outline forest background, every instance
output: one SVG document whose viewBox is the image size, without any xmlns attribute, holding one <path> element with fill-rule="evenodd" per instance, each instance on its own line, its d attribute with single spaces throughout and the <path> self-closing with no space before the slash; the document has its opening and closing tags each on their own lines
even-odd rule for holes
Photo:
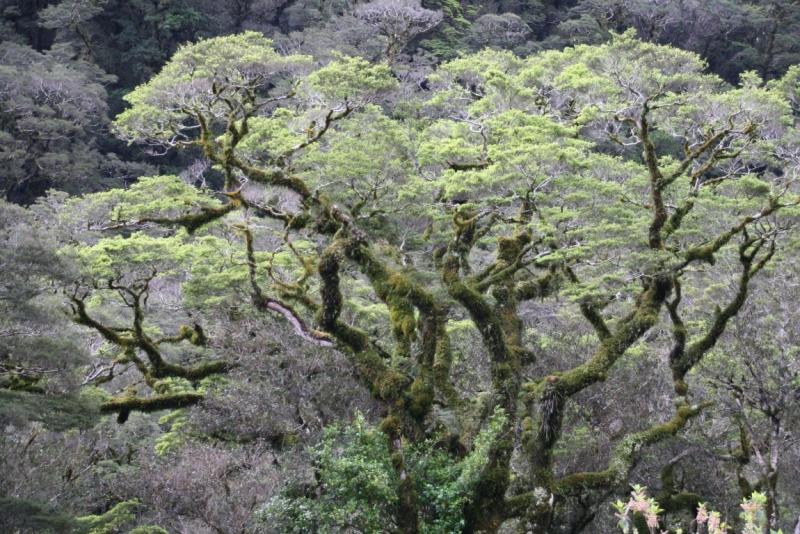
<svg viewBox="0 0 800 534">
<path fill-rule="evenodd" d="M 797 174 L 800 170 L 800 3 L 795 1 L 588 0 L 527 2 L 251 0 L 0 0 L 0 241 L 0 529 L 4 532 L 179 533 L 344 532 L 609 532 L 617 528 L 611 501 L 628 496 L 631 483 L 646 485 L 661 505 L 658 530 L 691 532 L 698 504 L 705 501 L 738 528 L 741 499 L 761 491 L 769 527 L 800 534 L 800 402 Z"/>
</svg>

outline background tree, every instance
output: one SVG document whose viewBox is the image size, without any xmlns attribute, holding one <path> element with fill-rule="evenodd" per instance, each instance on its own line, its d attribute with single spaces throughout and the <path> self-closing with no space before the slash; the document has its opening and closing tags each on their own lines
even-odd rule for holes
<svg viewBox="0 0 800 534">
<path fill-rule="evenodd" d="M 153 168 L 147 166 L 122 162 L 113 154 L 100 154 L 93 136 L 108 127 L 106 95 L 103 85 L 114 80 L 91 63 L 69 59 L 69 49 L 58 49 L 41 54 L 25 46 L 5 42 L 0 47 L 2 58 L 0 65 L 2 119 L 0 133 L 0 155 L 4 163 L 0 178 L 6 200 L 28 204 L 52 187 L 77 193 L 119 184 L 123 180 L 131 180 Z"/>
<path fill-rule="evenodd" d="M 409 42 L 417 36 L 431 29 L 440 23 L 443 17 L 441 13 L 425 9 L 411 3 L 395 2 L 373 2 L 359 7 L 355 13 L 357 17 L 372 26 L 376 27 L 387 40 L 385 56 L 389 64 L 393 64 L 396 60 L 397 56 Z"/>
</svg>

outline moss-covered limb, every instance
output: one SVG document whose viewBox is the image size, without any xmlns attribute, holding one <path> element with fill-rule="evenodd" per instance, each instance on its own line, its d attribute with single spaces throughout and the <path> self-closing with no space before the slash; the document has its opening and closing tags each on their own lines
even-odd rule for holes
<svg viewBox="0 0 800 534">
<path fill-rule="evenodd" d="M 649 227 L 649 247 L 653 250 L 661 250 L 663 246 L 661 231 L 668 218 L 667 210 L 663 200 L 663 191 L 667 185 L 665 178 L 659 166 L 656 148 L 650 137 L 650 126 L 648 120 L 648 115 L 650 111 L 650 102 L 654 97 L 649 97 L 644 101 L 637 128 L 643 147 L 643 159 L 647 168 L 650 180 L 650 186 L 653 214 L 653 218 Z"/>
<path fill-rule="evenodd" d="M 508 285 L 510 279 L 513 283 L 513 278 L 517 272 L 525 266 L 524 258 L 531 249 L 532 238 L 529 232 L 517 232 L 512 238 L 498 237 L 497 258 L 488 276 L 481 276 L 480 280 L 469 278 L 467 282 L 471 288 L 480 293 L 486 292 L 489 288 L 498 284 Z"/>
<path fill-rule="evenodd" d="M 517 401 L 520 385 L 520 366 L 519 355 L 510 350 L 506 337 L 506 330 L 513 332 L 519 325 L 512 322 L 517 319 L 513 306 L 507 309 L 500 309 L 501 314 L 489 304 L 482 294 L 470 287 L 461 277 L 461 272 L 464 268 L 464 258 L 472 246 L 478 215 L 467 218 L 454 217 L 456 236 L 447 250 L 438 250 L 435 255 L 437 269 L 450 296 L 465 308 L 480 334 L 484 345 L 489 353 L 493 400 L 496 406 L 503 408 L 507 417 L 508 432 L 492 444 L 488 454 L 489 461 L 476 485 L 478 489 L 467 510 L 467 531 L 484 530 L 495 531 L 504 519 L 505 494 L 510 480 L 510 462 L 513 445 L 511 436 L 517 417 Z M 498 253 L 498 263 L 518 257 L 520 240 L 509 239 L 501 244 L 509 246 L 507 251 Z M 495 287 L 504 300 L 514 299 L 513 279 L 510 275 L 509 285 Z M 513 315 L 512 320 L 504 324 L 505 311 Z"/>
<path fill-rule="evenodd" d="M 484 345 L 489 353 L 492 379 L 492 391 L 496 403 L 505 410 L 508 420 L 508 432 L 494 443 L 488 452 L 489 460 L 476 485 L 478 489 L 466 511 L 468 531 L 482 530 L 495 531 L 503 521 L 505 495 L 510 479 L 510 463 L 513 446 L 510 430 L 515 426 L 517 411 L 517 400 L 520 382 L 519 370 L 520 366 L 518 355 L 511 351 L 506 342 L 504 325 L 501 319 L 481 294 L 466 285 L 459 274 L 461 264 L 458 254 L 451 251 L 442 255 L 438 263 L 443 281 L 451 297 L 464 306 L 481 335 Z"/>
<path fill-rule="evenodd" d="M 348 105 L 341 111 L 336 113 L 331 109 L 326 115 L 321 125 L 317 127 L 309 127 L 310 130 L 308 139 L 288 149 L 281 157 L 287 158 L 299 151 L 319 141 L 334 123 L 343 119 L 350 115 L 356 109 Z"/>
<path fill-rule="evenodd" d="M 360 377 L 365 383 L 376 399 L 392 402 L 398 400 L 410 387 L 412 382 L 404 373 L 392 369 L 375 346 L 367 333 L 360 329 L 346 324 L 339 319 L 343 303 L 343 297 L 339 285 L 339 275 L 340 263 L 345 257 L 344 249 L 348 239 L 338 238 L 325 249 L 320 258 L 318 265 L 318 272 L 320 276 L 322 304 L 316 316 L 321 329 L 332 336 L 353 362 Z"/>
<path fill-rule="evenodd" d="M 492 295 L 495 301 L 493 312 L 500 326 L 508 353 L 507 360 L 491 360 L 493 394 L 503 407 L 506 402 L 516 402 L 511 396 L 517 397 L 520 389 L 520 367 L 522 358 L 527 352 L 524 347 L 522 338 L 523 326 L 518 314 L 516 284 L 514 278 L 515 269 L 502 269 L 503 265 L 513 265 L 525 254 L 524 249 L 531 239 L 528 233 L 517 233 L 514 238 L 498 238 L 497 264 L 500 272 L 506 271 L 505 278 L 498 278 L 492 281 Z M 473 530 L 495 532 L 508 516 L 508 504 L 505 495 L 510 482 L 510 460 L 513 447 L 509 432 L 513 426 L 508 426 L 509 435 L 501 436 L 491 447 L 489 453 L 490 460 L 479 482 L 474 500 L 467 509 L 467 519 Z M 516 406 L 510 414 L 511 424 L 515 424 L 517 412 Z M 483 299 L 477 290 L 472 289 L 471 299 Z M 477 308 L 471 315 L 487 312 Z M 484 322 L 491 324 L 492 318 L 485 318 Z M 489 345 L 484 337 L 484 345 Z"/>
<path fill-rule="evenodd" d="M 180 378 L 184 378 L 191 381 L 197 381 L 207 377 L 219 374 L 223 374 L 237 367 L 236 363 L 223 360 L 217 360 L 186 367 L 166 362 L 161 365 L 152 369 L 149 374 L 152 377 L 158 379 L 171 377 Z"/>
<path fill-rule="evenodd" d="M 236 366 L 234 363 L 222 360 L 208 362 L 188 367 L 170 363 L 165 360 L 158 346 L 160 342 L 174 343 L 186 340 L 197 345 L 204 345 L 207 341 L 202 328 L 196 324 L 194 328 L 183 325 L 177 335 L 157 341 L 150 338 L 144 331 L 144 314 L 142 299 L 147 292 L 151 277 L 134 284 L 134 288 L 117 284 L 113 280 L 108 282 L 108 288 L 120 292 L 128 305 L 132 307 L 134 313 L 133 328 L 120 330 L 130 332 L 131 336 L 120 336 L 115 330 L 100 323 L 91 318 L 86 311 L 84 302 L 76 297 L 72 297 L 73 307 L 75 311 L 74 320 L 80 324 L 89 326 L 97 331 L 108 341 L 123 349 L 123 356 L 117 358 L 116 363 L 133 363 L 151 388 L 158 379 L 170 377 L 183 378 L 194 381 L 213 375 L 227 372 Z M 136 353 L 137 348 L 147 356 L 149 367 Z"/>
<path fill-rule="evenodd" d="M 133 324 L 133 334 L 135 346 L 145 354 L 150 363 L 151 369 L 146 376 L 152 378 L 161 378 L 169 376 L 180 376 L 173 373 L 180 373 L 182 369 L 180 366 L 166 362 L 156 342 L 145 333 L 144 324 L 144 308 L 142 304 L 142 297 L 146 294 L 149 283 L 147 279 L 143 285 L 135 290 L 129 287 L 115 284 L 110 281 L 109 287 L 129 296 L 131 300 L 126 300 L 127 304 L 132 307 L 134 313 Z"/>
<path fill-rule="evenodd" d="M 674 343 L 669 355 L 669 359 L 670 363 L 679 361 L 684 357 L 687 338 L 687 330 L 683 321 L 679 313 L 679 307 L 682 297 L 682 293 L 680 280 L 676 279 L 674 285 L 674 290 L 675 296 L 671 301 L 667 301 L 666 304 L 672 324 L 672 332 Z M 688 387 L 683 380 L 675 383 L 675 388 L 677 394 L 684 396 L 688 391 Z"/>
<path fill-rule="evenodd" d="M 226 190 L 233 189 L 238 182 L 234 175 L 234 171 L 239 171 L 252 181 L 265 185 L 284 187 L 298 194 L 304 199 L 310 198 L 312 194 L 304 180 L 279 167 L 274 167 L 270 169 L 262 169 L 250 164 L 236 155 L 235 149 L 239 142 L 248 132 L 248 124 L 247 120 L 256 110 L 252 110 L 240 118 L 235 112 L 230 115 L 226 125 L 226 134 L 220 148 L 217 139 L 213 132 L 208 118 L 201 113 L 192 114 L 197 120 L 200 127 L 200 138 L 198 142 L 208 160 L 221 166 L 226 178 Z"/>
<path fill-rule="evenodd" d="M 693 205 L 689 202 L 676 212 L 670 221 L 663 197 L 663 191 L 677 179 L 685 174 L 691 164 L 703 155 L 708 152 L 734 130 L 732 124 L 727 128 L 710 137 L 702 144 L 691 151 L 687 151 L 685 159 L 679 164 L 678 168 L 668 176 L 664 176 L 658 163 L 658 155 L 655 145 L 650 137 L 651 129 L 648 118 L 651 108 L 651 103 L 658 95 L 652 95 L 645 99 L 636 127 L 643 146 L 643 159 L 649 174 L 653 216 L 649 229 L 649 245 L 652 250 L 659 250 L 663 248 L 663 235 L 674 232 Z M 721 149 L 712 152 L 705 164 L 701 166 L 703 173 L 712 167 L 717 159 L 724 157 L 725 150 Z"/>
<path fill-rule="evenodd" d="M 733 125 L 729 126 L 712 136 L 692 151 L 687 151 L 685 157 L 678 166 L 663 182 L 665 187 L 684 175 L 692 163 L 704 154 L 708 152 L 728 135 L 734 131 Z M 715 150 L 712 155 L 703 167 L 705 168 L 699 173 L 693 173 L 693 177 L 700 176 L 710 169 L 714 162 L 724 158 L 724 154 L 727 150 Z M 748 128 L 742 133 L 749 133 L 753 130 Z M 692 184 L 694 186 L 694 179 Z"/>
<path fill-rule="evenodd" d="M 207 338 L 201 326 L 195 323 L 194 326 L 182 325 L 179 329 L 178 335 L 162 337 L 156 341 L 156 344 L 169 343 L 179 343 L 185 340 L 194 345 L 199 346 L 205 346 L 207 342 Z"/>
<path fill-rule="evenodd" d="M 723 246 L 727 245 L 734 236 L 745 233 L 748 225 L 776 212 L 783 208 L 795 205 L 798 203 L 783 204 L 779 202 L 777 198 L 771 198 L 768 205 L 763 208 L 758 214 L 744 217 L 738 224 L 732 227 L 727 231 L 720 234 L 712 241 L 706 245 L 695 247 L 685 251 L 683 255 L 684 261 L 676 267 L 676 271 L 682 269 L 690 263 L 694 261 L 703 261 L 713 265 L 715 262 L 714 254 L 720 250 Z"/>
<path fill-rule="evenodd" d="M 299 229 L 306 225 L 306 220 L 302 215 L 285 212 L 278 209 L 272 206 L 259 204 L 242 199 L 242 206 L 248 209 L 258 217 L 282 221 L 287 228 Z"/>
<path fill-rule="evenodd" d="M 705 334 L 699 339 L 690 344 L 685 350 L 680 350 L 671 354 L 670 365 L 677 390 L 685 390 L 684 377 L 702 358 L 705 354 L 715 346 L 719 338 L 724 332 L 729 321 L 739 313 L 747 298 L 750 280 L 774 256 L 775 246 L 771 243 L 767 252 L 754 266 L 755 258 L 765 243 L 762 239 L 746 238 L 739 247 L 739 259 L 742 270 L 739 280 L 737 291 L 733 298 L 725 308 L 716 312 L 711 324 Z"/>
<path fill-rule="evenodd" d="M 448 255 L 441 265 L 441 273 L 443 281 L 451 297 L 461 304 L 467 311 L 482 337 L 483 343 L 489 353 L 492 365 L 497 367 L 493 372 L 492 382 L 494 391 L 500 398 L 501 406 L 512 419 L 516 413 L 516 393 L 518 386 L 515 381 L 519 380 L 518 373 L 519 362 L 513 356 L 507 345 L 502 322 L 490 305 L 482 295 L 468 287 L 459 276 L 459 258 L 455 255 Z"/>
<path fill-rule="evenodd" d="M 695 515 L 698 504 L 702 502 L 702 498 L 697 494 L 678 490 L 675 485 L 674 474 L 675 467 L 684 457 L 688 455 L 687 451 L 670 460 L 662 469 L 660 473 L 661 487 L 659 492 L 655 498 L 661 508 L 667 513 L 678 512 L 684 510 L 688 512 L 691 517 Z"/>
<path fill-rule="evenodd" d="M 303 179 L 282 169 L 277 168 L 269 170 L 265 170 L 249 164 L 240 158 L 236 157 L 232 157 L 230 163 L 250 180 L 259 184 L 283 187 L 296 193 L 304 200 L 312 197 L 312 193 Z"/>
<path fill-rule="evenodd" d="M 557 266 L 551 265 L 547 272 L 534 279 L 524 280 L 517 283 L 515 287 L 516 299 L 522 301 L 537 299 L 544 299 L 554 294 L 562 286 L 563 278 Z"/>
<path fill-rule="evenodd" d="M 698 191 L 694 190 L 686 200 L 681 205 L 677 207 L 673 213 L 668 219 L 664 225 L 662 232 L 665 237 L 671 235 L 680 228 L 684 219 L 691 211 L 694 207 Z"/>
<path fill-rule="evenodd" d="M 449 371 L 452 358 L 449 339 L 445 326 L 446 317 L 430 292 L 377 257 L 365 236 L 352 226 L 348 217 L 338 217 L 342 229 L 337 234 L 339 242 L 338 248 L 343 256 L 352 261 L 367 278 L 376 294 L 386 305 L 389 310 L 392 330 L 397 343 L 392 366 L 396 369 L 402 361 L 410 356 L 411 343 L 416 340 L 418 332 L 421 337 L 420 350 L 417 356 L 419 372 L 410 389 L 409 409 L 414 416 L 421 419 L 430 409 L 433 400 L 434 388 L 438 387 L 458 415 L 464 403 L 449 382 Z M 415 311 L 419 312 L 418 318 Z"/>
<path fill-rule="evenodd" d="M 554 494 L 556 489 L 552 468 L 553 450 L 560 436 L 563 422 L 564 408 L 569 398 L 589 386 L 605 379 L 609 370 L 622 354 L 656 323 L 661 306 L 668 296 L 671 286 L 671 280 L 655 278 L 648 281 L 648 285 L 639 297 L 632 312 L 620 321 L 614 332 L 604 339 L 591 360 L 570 370 L 525 385 L 524 389 L 529 392 L 524 399 L 531 412 L 523 427 L 523 446 L 531 466 L 531 486 Z M 544 532 L 551 512 L 541 505 L 529 510 L 527 521 L 536 526 L 533 532 Z M 597 485 L 606 479 L 604 474 L 594 474 L 583 478 L 594 480 Z"/>
<path fill-rule="evenodd" d="M 582 300 L 579 305 L 579 309 L 584 317 L 592 326 L 601 342 L 610 338 L 612 334 L 606 323 L 601 313 L 604 304 L 585 300 Z M 571 267 L 565 267 L 565 271 L 570 281 L 574 284 L 579 284 L 580 282 L 577 275 Z"/>
<path fill-rule="evenodd" d="M 599 340 L 603 342 L 612 337 L 612 334 L 605 321 L 600 310 L 602 310 L 602 305 L 584 301 L 580 303 L 579 308 L 585 319 L 592 325 Z"/>
<path fill-rule="evenodd" d="M 199 206 L 200 213 L 193 213 L 185 214 L 175 218 L 145 217 L 130 221 L 125 221 L 112 225 L 100 227 L 93 227 L 90 229 L 101 231 L 115 230 L 140 226 L 149 223 L 169 227 L 184 227 L 190 235 L 197 230 L 219 219 L 241 207 L 244 204 L 235 198 L 219 208 L 213 208 L 205 206 Z"/>
<path fill-rule="evenodd" d="M 649 281 L 647 286 L 640 295 L 632 312 L 620 321 L 613 333 L 603 341 L 593 357 L 588 361 L 559 375 L 554 375 L 546 380 L 526 385 L 526 390 L 530 391 L 535 398 L 541 398 L 551 386 L 556 388 L 561 396 L 567 398 L 597 382 L 605 380 L 608 371 L 622 354 L 648 330 L 654 325 L 657 320 L 661 307 L 671 291 L 672 280 L 656 278 Z"/>
<path fill-rule="evenodd" d="M 313 316 L 320 310 L 321 304 L 308 295 L 306 289 L 299 284 L 283 282 L 273 278 L 273 285 L 277 293 L 281 300 L 295 302 L 304 308 Z"/>
<path fill-rule="evenodd" d="M 133 396 L 116 397 L 100 405 L 101 412 L 106 413 L 128 413 L 132 411 L 146 412 L 146 413 L 164 410 L 182 408 L 196 404 L 205 399 L 204 395 L 190 392 L 159 395 L 145 398 Z"/>
<path fill-rule="evenodd" d="M 85 302 L 80 298 L 76 296 L 70 296 L 70 300 L 72 304 L 72 312 L 71 317 L 74 322 L 81 325 L 89 327 L 97 331 L 106 340 L 118 346 L 123 347 L 132 345 L 135 341 L 133 337 L 119 335 L 115 329 L 102 324 L 91 317 L 86 310 Z"/>
<path fill-rule="evenodd" d="M 143 376 L 146 377 L 150 374 L 150 370 L 147 365 L 136 353 L 136 348 L 133 344 L 125 347 L 124 346 L 123 355 L 115 359 L 113 363 L 122 364 L 132 363 Z"/>
<path fill-rule="evenodd" d="M 241 202 L 232 199 L 220 208 L 213 208 L 202 206 L 200 208 L 200 213 L 188 214 L 183 215 L 176 218 L 142 218 L 136 221 L 136 224 L 151 223 L 169 227 L 184 227 L 190 235 L 199 229 L 219 219 L 241 207 Z"/>
<path fill-rule="evenodd" d="M 458 257 L 459 267 L 468 278 L 472 273 L 469 259 L 469 255 L 475 243 L 490 231 L 494 224 L 498 219 L 497 215 L 490 210 L 485 210 L 478 212 L 468 208 L 454 210 L 452 217 L 453 226 L 455 233 L 453 242 L 445 251 Z M 484 270 L 485 276 L 490 274 L 496 269 L 493 263 Z M 480 228 L 479 222 L 488 216 L 489 220 Z"/>
<path fill-rule="evenodd" d="M 542 394 L 537 397 L 538 402 L 533 401 L 531 395 L 526 398 L 530 412 L 523 422 L 522 443 L 524 452 L 530 464 L 529 485 L 538 490 L 541 495 L 526 512 L 526 519 L 534 528 L 534 532 L 541 533 L 546 532 L 553 512 L 554 499 L 545 499 L 544 496 L 551 497 L 555 495 L 554 490 L 553 456 L 555 446 L 560 437 L 562 431 L 564 407 L 568 399 L 560 392 L 557 376 L 550 376 L 542 381 Z"/>
<path fill-rule="evenodd" d="M 690 419 L 698 415 L 714 403 L 707 402 L 691 406 L 685 404 L 679 407 L 671 420 L 625 437 L 620 444 L 616 447 L 606 470 L 597 472 L 578 473 L 566 476 L 556 481 L 554 487 L 556 495 L 561 496 L 577 494 L 587 490 L 602 488 L 613 488 L 620 487 L 626 484 L 630 470 L 633 466 L 636 456 L 644 447 L 652 445 L 676 434 L 684 428 Z"/>
<path fill-rule="evenodd" d="M 435 389 L 442 395 L 448 407 L 452 408 L 460 421 L 466 421 L 468 409 L 466 403 L 451 381 L 450 374 L 453 361 L 453 357 L 450 338 L 445 326 L 443 317 L 438 329 L 439 338 L 436 344 L 436 350 L 434 355 L 433 370 L 433 380 Z"/>
<path fill-rule="evenodd" d="M 437 308 L 429 293 L 416 285 L 404 275 L 390 268 L 375 257 L 367 242 L 361 241 L 345 247 L 346 256 L 356 264 L 362 273 L 366 275 L 377 297 L 386 304 L 390 314 L 391 330 L 396 342 L 394 365 L 396 366 L 411 356 L 411 343 L 417 339 L 417 319 L 415 315 L 415 308 L 419 308 L 422 315 L 419 321 L 425 321 L 427 317 L 437 315 Z M 420 363 L 431 369 L 436 340 L 435 329 L 428 328 L 429 339 L 427 340 L 428 358 L 421 359 Z"/>
</svg>

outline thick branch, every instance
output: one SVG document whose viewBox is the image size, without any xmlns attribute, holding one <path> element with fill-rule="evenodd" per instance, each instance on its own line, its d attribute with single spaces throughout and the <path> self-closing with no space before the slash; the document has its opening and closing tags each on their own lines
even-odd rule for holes
<svg viewBox="0 0 800 534">
<path fill-rule="evenodd" d="M 604 488 L 611 488 L 623 485 L 628 479 L 628 475 L 633 465 L 636 456 L 643 448 L 675 435 L 684 428 L 690 419 L 700 414 L 704 409 L 712 404 L 708 402 L 698 405 L 691 406 L 685 405 L 680 407 L 670 421 L 633 434 L 626 437 L 616 448 L 606 470 L 598 472 L 592 472 L 578 473 L 566 476 L 556 481 L 555 490 L 556 495 L 566 495 L 578 493 L 582 491 Z"/>
</svg>

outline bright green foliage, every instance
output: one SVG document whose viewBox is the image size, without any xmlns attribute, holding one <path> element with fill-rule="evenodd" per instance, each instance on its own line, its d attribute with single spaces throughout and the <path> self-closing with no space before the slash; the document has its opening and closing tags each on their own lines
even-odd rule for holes
<svg viewBox="0 0 800 534">
<path fill-rule="evenodd" d="M 86 526 L 88 530 L 88 534 L 114 534 L 121 531 L 124 526 L 129 523 L 135 518 L 134 511 L 140 504 L 135 501 L 124 501 L 117 504 L 107 512 L 101 515 L 93 515 L 76 518 L 78 522 Z"/>
<path fill-rule="evenodd" d="M 271 42 L 255 32 L 206 41 L 179 49 L 169 64 L 157 76 L 125 97 L 132 107 L 117 117 L 117 135 L 128 140 L 138 139 L 140 131 L 146 131 L 171 144 L 189 139 L 184 132 L 187 128 L 196 128 L 196 125 L 184 124 L 182 108 L 201 110 L 215 115 L 224 113 L 225 105 L 224 97 L 236 92 L 235 87 L 252 84 L 252 90 L 259 90 L 274 82 L 274 77 L 281 75 L 291 78 L 292 73 L 308 64 L 309 58 L 296 56 L 282 57 L 272 49 Z M 214 89 L 218 84 L 220 93 L 215 94 Z"/>
<path fill-rule="evenodd" d="M 396 522 L 399 479 L 391 463 L 395 461 L 388 452 L 387 437 L 381 431 L 370 427 L 359 413 L 354 424 L 347 428 L 329 427 L 322 443 L 311 452 L 315 457 L 314 478 L 317 486 L 289 488 L 270 502 L 263 512 L 262 521 L 282 532 L 304 532 L 337 533 L 349 527 L 365 532 L 392 531 L 388 526 Z M 460 532 L 465 525 L 464 510 L 487 462 L 489 449 L 502 431 L 507 419 L 498 410 L 490 419 L 485 429 L 477 436 L 471 453 L 460 462 L 456 462 L 433 442 L 422 443 L 397 454 L 403 454 L 408 468 L 407 476 L 414 480 L 423 510 L 419 532 L 426 534 L 450 534 Z"/>
<path fill-rule="evenodd" d="M 307 79 L 312 98 L 319 96 L 328 108 L 335 109 L 351 106 L 360 107 L 397 87 L 397 83 L 391 76 L 391 72 L 386 65 L 371 66 L 369 62 L 359 58 L 353 58 L 341 57 L 341 58 L 310 74 Z"/>
</svg>

